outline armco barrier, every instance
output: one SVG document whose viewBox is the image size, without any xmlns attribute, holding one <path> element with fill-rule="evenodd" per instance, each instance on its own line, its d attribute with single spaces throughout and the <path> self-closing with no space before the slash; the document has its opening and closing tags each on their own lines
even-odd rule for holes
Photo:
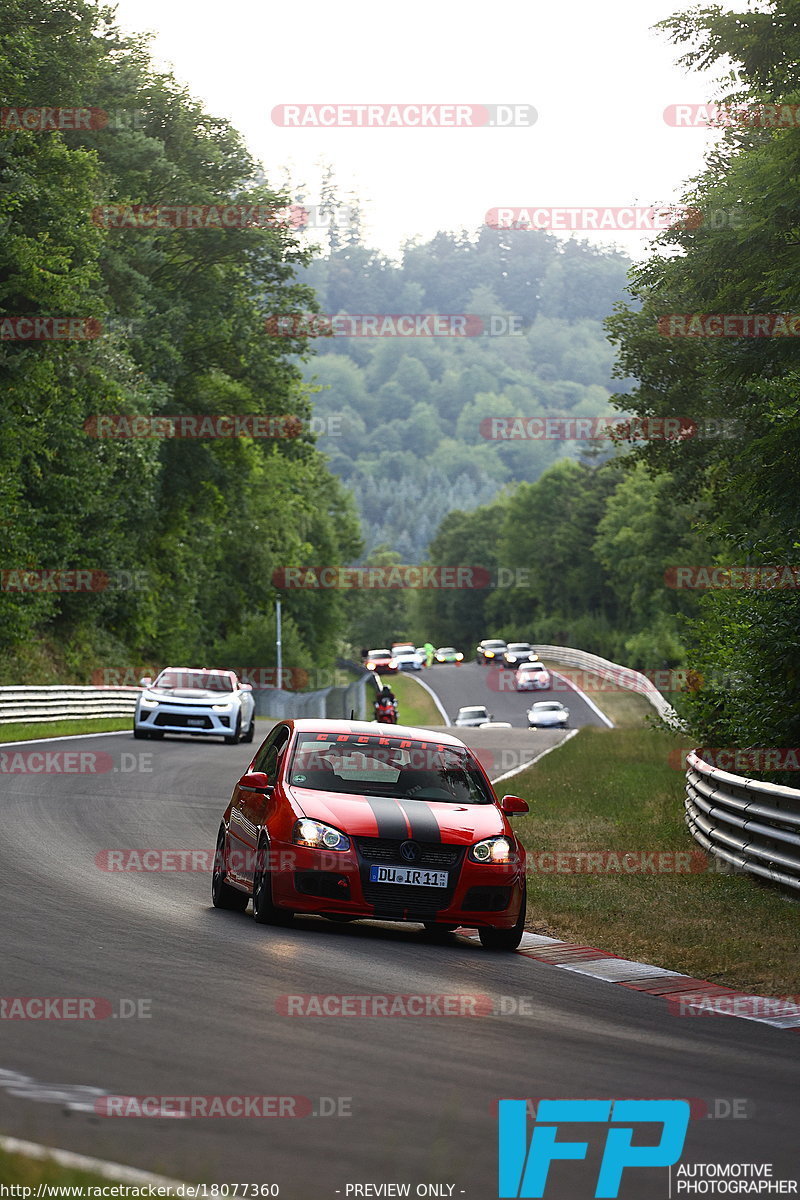
<svg viewBox="0 0 800 1200">
<path fill-rule="evenodd" d="M 703 848 L 729 864 L 778 884 L 800 890 L 800 790 L 734 775 L 713 766 L 702 759 L 693 750 L 687 759 L 685 813 L 687 825 L 693 836 Z"/>
<path fill-rule="evenodd" d="M 0 686 L 0 724 L 41 721 L 60 721 L 78 718 L 91 719 L 132 716 L 141 688 L 127 686 L 107 688 L 84 686 L 67 687 L 60 685 L 43 687 L 27 686 Z"/>
<path fill-rule="evenodd" d="M 617 683 L 621 686 L 642 695 L 654 708 L 658 714 L 667 724 L 676 729 L 683 728 L 680 719 L 673 708 L 651 681 L 645 676 L 633 670 L 592 654 L 572 648 L 547 645 L 534 645 L 533 649 L 542 659 L 592 672 L 603 678 Z"/>
</svg>

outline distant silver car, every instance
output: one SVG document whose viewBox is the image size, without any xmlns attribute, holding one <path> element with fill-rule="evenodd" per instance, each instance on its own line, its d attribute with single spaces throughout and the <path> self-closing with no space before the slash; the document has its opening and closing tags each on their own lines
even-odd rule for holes
<svg viewBox="0 0 800 1200">
<path fill-rule="evenodd" d="M 541 701 L 533 704 L 527 714 L 529 728 L 544 728 L 557 727 L 566 728 L 568 724 L 570 715 L 568 710 L 560 701 Z"/>
<path fill-rule="evenodd" d="M 153 682 L 149 677 L 141 679 L 143 690 L 138 698 L 134 717 L 133 738 L 163 738 L 165 733 L 180 733 L 194 736 L 209 735 L 222 736 L 227 744 L 235 744 L 240 741 L 252 742 L 255 728 L 255 701 L 250 683 L 242 684 L 233 671 L 184 668 L 165 668 Z"/>
<path fill-rule="evenodd" d="M 456 726 L 467 727 L 477 727 L 493 720 L 492 714 L 490 714 L 485 706 L 468 706 L 459 708 L 455 723 Z"/>
</svg>

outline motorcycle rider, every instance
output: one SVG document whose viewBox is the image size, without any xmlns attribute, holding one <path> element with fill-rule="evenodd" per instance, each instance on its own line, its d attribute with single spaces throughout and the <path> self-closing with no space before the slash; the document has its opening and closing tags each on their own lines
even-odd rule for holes
<svg viewBox="0 0 800 1200">
<path fill-rule="evenodd" d="M 398 707 L 396 698 L 394 694 L 388 686 L 384 685 L 374 704 L 376 718 L 381 708 L 390 705 L 393 713 L 395 722 L 397 721 L 398 713 Z"/>
</svg>

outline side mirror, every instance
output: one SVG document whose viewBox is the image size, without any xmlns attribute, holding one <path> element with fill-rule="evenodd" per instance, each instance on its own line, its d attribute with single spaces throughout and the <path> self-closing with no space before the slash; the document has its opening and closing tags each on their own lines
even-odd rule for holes
<svg viewBox="0 0 800 1200">
<path fill-rule="evenodd" d="M 272 793 L 274 786 L 270 783 L 268 774 L 262 772 L 247 772 L 239 781 L 239 786 L 244 789 L 256 791 L 268 795 Z"/>
<path fill-rule="evenodd" d="M 240 684 L 240 690 L 245 691 L 252 692 L 253 689 L 251 684 L 246 682 Z"/>
<path fill-rule="evenodd" d="M 507 795 L 502 798 L 500 807 L 502 812 L 508 816 L 527 813 L 530 811 L 529 804 L 523 798 L 513 795 Z"/>
<path fill-rule="evenodd" d="M 152 683 L 152 678 L 149 676 L 143 676 L 139 681 L 140 686 L 145 687 L 149 687 Z"/>
</svg>

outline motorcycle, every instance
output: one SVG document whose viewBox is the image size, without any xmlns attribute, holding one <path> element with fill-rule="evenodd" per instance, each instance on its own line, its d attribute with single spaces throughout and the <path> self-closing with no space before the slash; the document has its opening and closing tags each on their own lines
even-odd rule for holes
<svg viewBox="0 0 800 1200">
<path fill-rule="evenodd" d="M 397 716 L 394 706 L 390 700 L 380 700 L 375 702 L 374 708 L 375 712 L 375 720 L 379 723 L 384 723 L 397 724 Z"/>
</svg>

